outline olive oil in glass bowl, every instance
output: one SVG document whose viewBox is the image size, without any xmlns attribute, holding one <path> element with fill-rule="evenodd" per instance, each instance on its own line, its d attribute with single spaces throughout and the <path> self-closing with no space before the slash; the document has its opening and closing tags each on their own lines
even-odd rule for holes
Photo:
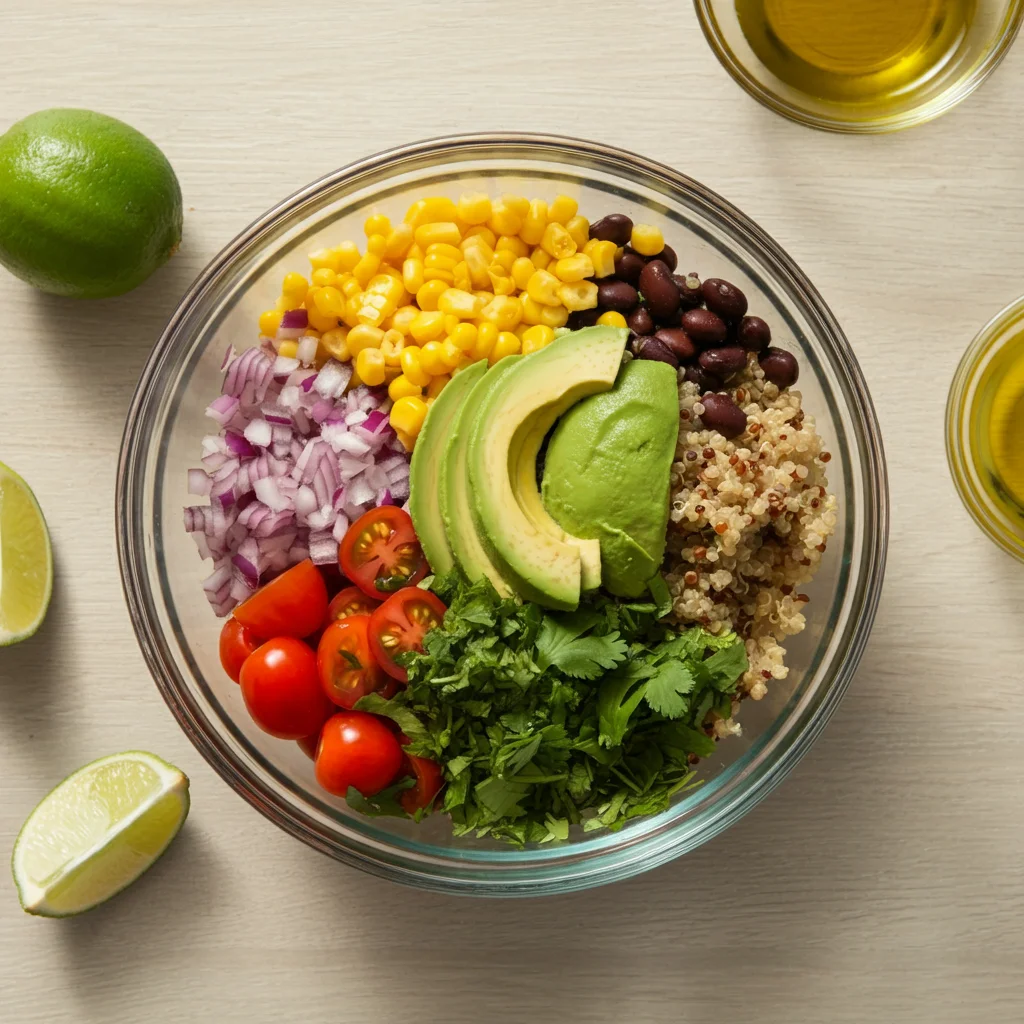
<svg viewBox="0 0 1024 1024">
<path fill-rule="evenodd" d="M 905 127 L 937 116 L 971 92 L 994 69 L 1019 29 L 1024 0 L 694 0 L 702 26 L 720 61 L 747 91 L 778 112 L 812 126 L 846 132 L 877 132 Z"/>
</svg>

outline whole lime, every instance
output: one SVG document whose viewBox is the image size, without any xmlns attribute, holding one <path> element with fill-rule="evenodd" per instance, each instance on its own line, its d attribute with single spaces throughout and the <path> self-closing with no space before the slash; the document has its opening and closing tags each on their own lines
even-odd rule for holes
<svg viewBox="0 0 1024 1024">
<path fill-rule="evenodd" d="M 42 291 L 79 298 L 100 298 L 122 294 L 142 283 L 173 254 L 181 240 L 182 203 L 179 183 L 166 157 L 151 140 L 118 119 L 81 109 L 52 109 L 35 113 L 12 126 L 0 139 L 0 262 L 16 275 Z"/>
</svg>

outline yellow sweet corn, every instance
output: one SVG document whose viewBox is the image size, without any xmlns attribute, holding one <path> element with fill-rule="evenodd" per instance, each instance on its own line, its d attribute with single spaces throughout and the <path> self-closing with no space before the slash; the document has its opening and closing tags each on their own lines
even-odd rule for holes
<svg viewBox="0 0 1024 1024">
<path fill-rule="evenodd" d="M 424 275 L 425 266 L 422 260 L 413 258 L 406 258 L 403 264 L 402 270 L 403 282 L 406 290 L 415 295 L 425 282 Z"/>
<path fill-rule="evenodd" d="M 335 256 L 336 266 L 332 268 L 339 273 L 350 273 L 359 261 L 361 257 L 361 253 L 353 241 L 345 241 L 330 250 Z"/>
<path fill-rule="evenodd" d="M 435 222 L 454 222 L 458 214 L 455 203 L 447 197 L 425 197 L 412 204 L 404 218 L 405 222 L 411 225 L 414 231 L 424 224 Z"/>
<path fill-rule="evenodd" d="M 580 215 L 576 215 L 569 219 L 565 226 L 570 235 L 576 243 L 578 249 L 582 249 L 586 244 L 589 239 L 589 221 L 584 217 Z"/>
<path fill-rule="evenodd" d="M 561 284 L 558 290 L 558 295 L 563 305 L 570 311 L 577 311 L 596 307 L 598 303 L 598 286 L 590 281 L 579 281 L 574 283 Z"/>
<path fill-rule="evenodd" d="M 491 321 L 501 330 L 510 331 L 522 320 L 522 305 L 518 297 L 497 295 L 494 299 L 482 309 L 481 314 L 485 319 Z"/>
<path fill-rule="evenodd" d="M 552 257 L 544 250 L 539 246 L 531 251 L 530 258 L 536 269 L 547 269 L 552 261 Z"/>
<path fill-rule="evenodd" d="M 435 376 L 447 372 L 448 368 L 441 358 L 442 345 L 437 341 L 429 341 L 421 347 L 420 356 L 420 363 L 422 368 L 428 375 Z"/>
<path fill-rule="evenodd" d="M 339 318 L 335 316 L 331 316 L 323 314 L 317 309 L 314 303 L 311 302 L 307 307 L 307 313 L 309 324 L 318 331 L 328 331 L 339 327 Z"/>
<path fill-rule="evenodd" d="M 426 394 L 427 398 L 432 399 L 436 398 L 450 380 L 450 375 L 446 374 L 442 374 L 432 378 L 430 383 L 427 388 Z"/>
<path fill-rule="evenodd" d="M 350 273 L 338 277 L 336 286 L 347 299 L 357 295 L 363 290 L 358 282 Z"/>
<path fill-rule="evenodd" d="M 551 203 L 548 210 L 548 220 L 565 226 L 577 213 L 578 205 L 576 200 L 561 193 Z"/>
<path fill-rule="evenodd" d="M 635 224 L 632 230 L 630 242 L 632 248 L 642 255 L 647 256 L 653 256 L 661 252 L 664 247 L 664 238 L 660 229 L 655 226 L 646 224 Z"/>
<path fill-rule="evenodd" d="M 494 294 L 506 296 L 515 293 L 515 285 L 508 271 L 496 260 L 491 266 L 488 271 L 489 278 Z"/>
<path fill-rule="evenodd" d="M 477 340 L 478 328 L 473 323 L 461 322 L 449 333 L 448 340 L 457 346 L 461 352 L 466 353 L 471 352 Z"/>
<path fill-rule="evenodd" d="M 355 358 L 364 348 L 380 348 L 385 332 L 378 327 L 363 324 L 359 324 L 348 331 L 347 342 L 350 353 Z"/>
<path fill-rule="evenodd" d="M 457 246 L 462 239 L 461 233 L 457 224 L 452 221 L 440 221 L 423 224 L 415 229 L 415 242 L 426 250 L 433 243 L 445 243 Z"/>
<path fill-rule="evenodd" d="M 495 247 L 495 254 L 511 253 L 515 259 L 516 258 L 529 255 L 530 247 L 519 237 L 506 235 L 502 235 L 497 240 Z"/>
<path fill-rule="evenodd" d="M 353 327 L 359 324 L 359 313 L 362 308 L 362 291 L 347 299 L 345 305 L 345 310 L 341 318 L 349 327 Z"/>
<path fill-rule="evenodd" d="M 400 363 L 403 373 L 412 383 L 422 387 L 429 383 L 430 374 L 424 369 L 421 359 L 421 349 L 416 346 L 406 345 L 400 357 Z"/>
<path fill-rule="evenodd" d="M 336 286 L 338 279 L 338 275 L 333 270 L 323 267 L 314 271 L 311 276 L 312 286 L 319 287 Z"/>
<path fill-rule="evenodd" d="M 439 280 L 426 281 L 416 293 L 416 303 L 421 310 L 430 312 L 438 310 L 438 302 L 440 297 L 449 287 L 449 283 Z"/>
<path fill-rule="evenodd" d="M 289 358 L 296 358 L 298 350 L 298 341 L 287 339 L 279 343 L 277 350 L 277 355 Z"/>
<path fill-rule="evenodd" d="M 481 300 L 484 305 L 493 300 L 495 296 L 493 291 L 482 289 L 474 289 L 472 294 Z"/>
<path fill-rule="evenodd" d="M 508 235 L 516 235 L 522 227 L 523 217 L 513 209 L 507 206 L 503 200 L 492 201 L 491 216 L 487 223 L 487 227 L 497 236 Z"/>
<path fill-rule="evenodd" d="M 415 341 L 422 343 L 432 341 L 443 335 L 444 331 L 444 313 L 439 311 L 426 311 L 419 314 L 410 324 L 410 333 Z"/>
<path fill-rule="evenodd" d="M 288 311 L 292 308 L 294 308 L 293 304 L 282 294 L 275 303 L 275 310 L 283 314 L 283 313 Z"/>
<path fill-rule="evenodd" d="M 369 386 L 375 386 L 385 383 L 385 358 L 380 349 L 370 348 L 365 348 L 356 355 L 355 365 L 356 371 L 364 383 Z"/>
<path fill-rule="evenodd" d="M 510 331 L 501 331 L 488 357 L 490 365 L 494 365 L 497 361 L 506 356 L 516 354 L 520 351 L 521 343 L 519 337 L 514 333 Z"/>
<path fill-rule="evenodd" d="M 463 252 L 460 246 L 436 242 L 431 244 L 426 248 L 424 261 L 426 266 L 438 266 L 447 269 L 452 269 L 457 263 L 463 259 Z"/>
<path fill-rule="evenodd" d="M 564 326 L 568 318 L 568 310 L 563 306 L 552 306 L 540 304 L 527 295 L 521 297 L 522 313 L 522 319 L 529 325 L 544 325 L 554 328 Z"/>
<path fill-rule="evenodd" d="M 395 402 L 402 398 L 409 397 L 418 397 L 421 393 L 421 387 L 412 383 L 404 374 L 400 374 L 389 383 L 388 390 L 389 397 Z"/>
<path fill-rule="evenodd" d="M 367 253 L 372 253 L 383 258 L 386 251 L 386 238 L 384 234 L 377 233 L 370 236 L 367 240 L 366 247 Z"/>
<path fill-rule="evenodd" d="M 342 362 L 347 362 L 351 357 L 347 342 L 348 329 L 344 328 L 334 328 L 323 333 L 320 339 L 320 347 L 331 357 Z"/>
<path fill-rule="evenodd" d="M 463 260 L 455 265 L 453 272 L 453 287 L 459 290 L 465 291 L 469 291 L 473 288 L 473 283 L 469 273 L 468 267 L 466 262 Z"/>
<path fill-rule="evenodd" d="M 548 207 L 546 201 L 539 199 L 534 199 L 530 204 L 519 233 L 521 239 L 530 246 L 537 246 L 540 242 L 548 222 Z"/>
<path fill-rule="evenodd" d="M 386 330 L 380 344 L 380 349 L 384 357 L 386 367 L 400 367 L 400 358 L 405 346 L 405 336 L 398 330 L 391 328 Z"/>
<path fill-rule="evenodd" d="M 451 313 L 445 312 L 444 315 L 444 330 L 445 336 L 450 335 L 453 330 L 458 326 L 461 321 L 460 317 Z"/>
<path fill-rule="evenodd" d="M 297 308 L 302 305 L 310 285 L 304 276 L 296 272 L 291 272 L 285 275 L 282 284 L 282 296 L 291 304 L 291 308 Z"/>
<path fill-rule="evenodd" d="M 359 261 L 352 270 L 353 277 L 359 282 L 361 287 L 365 288 L 371 279 L 377 274 L 381 264 L 381 258 L 375 253 L 367 252 Z"/>
<path fill-rule="evenodd" d="M 599 316 L 596 323 L 601 325 L 615 327 L 624 328 L 628 326 L 626 319 L 619 311 L 609 310 Z"/>
<path fill-rule="evenodd" d="M 491 217 L 491 201 L 488 195 L 484 193 L 465 193 L 458 198 L 457 213 L 459 218 L 468 225 L 484 225 Z"/>
<path fill-rule="evenodd" d="M 496 342 L 499 332 L 496 324 L 485 320 L 478 325 L 477 332 L 477 337 L 473 348 L 470 352 L 470 356 L 473 361 L 488 358 Z"/>
<path fill-rule="evenodd" d="M 284 311 L 280 311 L 276 310 L 267 310 L 260 315 L 258 323 L 260 334 L 273 338 L 279 328 Z"/>
<path fill-rule="evenodd" d="M 425 268 L 424 273 L 425 282 L 440 281 L 449 287 L 454 286 L 454 274 L 450 271 L 432 268 Z"/>
<path fill-rule="evenodd" d="M 507 208 L 512 210 L 522 218 L 526 216 L 529 210 L 530 202 L 526 197 L 514 194 L 506 194 L 501 195 L 501 201 Z"/>
<path fill-rule="evenodd" d="M 521 350 L 523 354 L 529 354 L 542 348 L 551 343 L 554 338 L 554 329 L 545 325 L 535 325 L 527 328 L 521 336 Z"/>
<path fill-rule="evenodd" d="M 553 259 L 560 259 L 573 255 L 576 251 L 576 243 L 562 224 L 553 221 L 546 226 L 540 245 Z"/>
<path fill-rule="evenodd" d="M 511 268 L 517 258 L 513 252 L 507 250 L 501 251 L 496 250 L 491 264 L 492 268 L 496 265 L 501 267 L 507 274 L 510 274 Z"/>
<path fill-rule="evenodd" d="M 616 247 L 613 242 L 606 240 L 591 240 L 587 253 L 591 260 L 594 268 L 593 277 L 602 278 L 614 274 L 615 268 Z"/>
<path fill-rule="evenodd" d="M 318 312 L 325 316 L 340 317 L 345 313 L 346 305 L 346 299 L 336 288 L 330 286 L 315 289 L 313 296 L 315 306 Z"/>
<path fill-rule="evenodd" d="M 464 247 L 465 261 L 472 286 L 481 287 L 489 283 L 488 269 L 493 258 L 493 251 L 484 242 L 477 244 L 468 244 Z"/>
<path fill-rule="evenodd" d="M 422 398 L 413 396 L 399 398 L 394 404 L 390 414 L 390 424 L 398 431 L 405 433 L 411 438 L 415 438 L 421 429 L 429 407 Z"/>
<path fill-rule="evenodd" d="M 449 371 L 454 370 L 459 364 L 463 357 L 463 351 L 449 338 L 444 339 L 441 343 L 440 357 L 441 361 Z"/>
<path fill-rule="evenodd" d="M 410 304 L 401 306 L 392 316 L 390 326 L 404 335 L 408 335 L 411 323 L 420 312 L 419 308 Z"/>
<path fill-rule="evenodd" d="M 388 259 L 399 260 L 406 256 L 413 242 L 414 232 L 410 225 L 403 223 L 391 229 L 386 237 L 385 250 L 385 255 Z"/>
<path fill-rule="evenodd" d="M 572 283 L 593 276 L 594 272 L 594 266 L 590 256 L 578 251 L 575 255 L 555 261 L 549 268 L 558 279 L 565 283 Z"/>
<path fill-rule="evenodd" d="M 479 238 L 491 249 L 495 246 L 497 238 L 496 234 L 484 225 L 477 225 L 467 230 L 464 236 L 463 241 L 476 237 Z"/>
<path fill-rule="evenodd" d="M 367 217 L 364 223 L 364 233 L 368 238 L 376 234 L 385 236 L 391 231 L 391 224 L 389 218 L 385 215 L 378 213 L 374 213 Z"/>
<path fill-rule="evenodd" d="M 511 269 L 511 276 L 516 287 L 521 290 L 526 290 L 529 281 L 536 269 L 532 261 L 527 256 L 516 258 Z"/>
<path fill-rule="evenodd" d="M 329 249 L 322 249 L 310 254 L 308 257 L 313 271 L 324 268 L 329 269 L 337 273 L 341 268 L 340 254 L 337 251 Z"/>
<path fill-rule="evenodd" d="M 536 270 L 528 282 L 527 294 L 535 302 L 552 306 L 559 305 L 562 301 L 559 294 L 559 288 L 561 283 L 558 278 L 547 270 Z"/>
<path fill-rule="evenodd" d="M 479 315 L 483 304 L 480 300 L 469 291 L 449 287 L 438 299 L 438 309 L 444 313 L 453 315 L 462 320 L 472 319 Z"/>
</svg>

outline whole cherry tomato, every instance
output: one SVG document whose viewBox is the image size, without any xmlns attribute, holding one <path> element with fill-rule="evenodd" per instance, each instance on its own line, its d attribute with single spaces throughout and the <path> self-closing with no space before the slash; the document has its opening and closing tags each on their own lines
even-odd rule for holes
<svg viewBox="0 0 1024 1024">
<path fill-rule="evenodd" d="M 395 656 L 405 651 L 423 651 L 422 642 L 427 632 L 441 624 L 446 610 L 442 601 L 432 593 L 417 587 L 407 587 L 392 595 L 371 614 L 369 624 L 370 646 L 376 660 L 386 673 L 403 683 L 408 680 L 407 670 L 395 661 Z"/>
<path fill-rule="evenodd" d="M 328 600 L 326 586 L 320 573 L 308 558 L 291 568 L 262 588 L 234 610 L 236 619 L 262 637 L 288 636 L 298 638 L 309 636 L 321 628 L 326 617 Z"/>
<path fill-rule="evenodd" d="M 220 661 L 226 673 L 233 681 L 238 682 L 243 663 L 253 651 L 257 649 L 262 642 L 251 629 L 245 626 L 232 616 L 225 622 L 220 635 L 219 646 Z"/>
<path fill-rule="evenodd" d="M 415 534 L 411 517 L 397 506 L 379 506 L 362 515 L 348 530 L 339 547 L 339 560 L 343 574 L 373 599 L 382 600 L 402 587 L 416 583 L 427 575 L 429 566 Z"/>
<path fill-rule="evenodd" d="M 402 753 L 397 737 L 375 716 L 357 711 L 341 711 L 329 718 L 323 727 L 315 761 L 315 774 L 322 788 L 335 795 L 344 796 L 352 786 L 366 797 L 372 796 L 389 785 L 397 777 L 402 765 Z"/>
<path fill-rule="evenodd" d="M 260 728 L 278 738 L 297 740 L 315 733 L 331 713 L 332 707 L 321 687 L 314 653 L 304 642 L 291 637 L 278 637 L 265 643 L 248 657 L 242 667 L 240 678 L 243 699 L 253 719 Z"/>
</svg>

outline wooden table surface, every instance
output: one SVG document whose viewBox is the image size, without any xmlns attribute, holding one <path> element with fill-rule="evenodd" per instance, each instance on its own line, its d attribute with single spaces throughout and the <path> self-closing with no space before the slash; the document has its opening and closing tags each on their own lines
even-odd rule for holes
<svg viewBox="0 0 1024 1024">
<path fill-rule="evenodd" d="M 1024 568 L 996 550 L 969 521 L 949 481 L 943 449 L 943 403 L 957 360 L 979 326 L 1024 290 L 1024 48 L 1018 46 L 988 84 L 939 122 L 886 138 L 829 137 L 788 123 L 749 100 L 717 65 L 685 0 L 601 0 L 589 6 L 540 0 L 476 0 L 445 6 L 398 0 L 297 7 L 270 1 L 6 0 L 0 13 L 0 132 L 34 109 L 85 106 L 126 119 L 162 146 L 180 176 L 187 208 L 182 252 L 135 294 L 87 304 L 42 297 L 0 269 L 0 457 L 30 480 L 50 520 L 59 577 L 49 618 L 35 639 L 0 653 L 0 849 L 9 850 L 24 817 L 51 786 L 88 759 L 130 747 L 152 748 L 191 775 L 194 811 L 170 853 L 132 889 L 86 917 L 57 923 L 21 914 L 12 885 L 0 886 L 0 1019 L 11 1024 L 158 1022 L 437 1022 L 445 1024 L 545 1021 L 803 1024 L 1021 1021 L 1024 996 Z M 322 173 L 382 148 L 441 133 L 502 128 L 569 133 L 627 147 L 692 174 L 744 209 L 786 248 L 818 286 L 847 331 L 875 398 L 889 459 L 893 511 L 888 575 L 873 637 L 853 687 L 825 734 L 784 785 L 740 823 L 693 854 L 629 882 L 568 897 L 497 903 L 420 894 L 342 867 L 284 835 L 229 790 L 181 734 L 148 677 L 122 599 L 114 545 L 114 476 L 124 414 L 150 347 L 190 280 L 228 239 L 277 200 Z"/>
</svg>

